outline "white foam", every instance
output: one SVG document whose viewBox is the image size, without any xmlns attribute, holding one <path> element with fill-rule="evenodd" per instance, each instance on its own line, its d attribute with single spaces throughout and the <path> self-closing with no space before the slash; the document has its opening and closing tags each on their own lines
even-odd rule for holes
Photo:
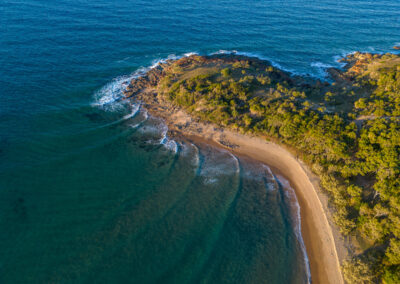
<svg viewBox="0 0 400 284">
<path fill-rule="evenodd" d="M 193 55 L 198 55 L 198 53 L 196 52 L 187 52 L 189 53 L 185 53 L 182 55 L 171 54 L 166 57 L 168 58 L 162 58 L 156 59 L 152 61 L 152 65 L 147 69 L 149 70 L 153 69 L 157 67 L 161 64 L 165 63 L 170 60 L 177 60 L 185 57 L 189 57 Z"/>
<path fill-rule="evenodd" d="M 341 68 L 343 68 L 346 64 L 346 62 L 341 62 L 340 60 L 345 57 L 342 55 L 336 55 L 332 57 L 334 58 L 333 59 L 336 64 Z"/>
<path fill-rule="evenodd" d="M 167 126 L 162 119 L 158 118 L 151 117 L 151 118 L 154 122 L 154 124 L 145 126 L 140 128 L 139 131 L 143 133 L 153 134 L 156 135 L 160 134 L 161 137 L 157 140 L 149 140 L 148 143 L 157 144 L 163 145 L 166 149 L 173 151 L 174 153 L 178 153 L 179 148 L 179 144 L 174 140 L 169 138 L 168 135 L 168 128 Z M 144 112 L 146 121 L 148 117 L 148 112 Z M 132 126 L 136 128 L 145 121 L 143 121 L 137 125 Z"/>
<path fill-rule="evenodd" d="M 122 76 L 114 79 L 103 87 L 98 91 L 94 94 L 95 101 L 92 106 L 100 107 L 110 111 L 120 110 L 122 106 L 118 101 L 122 100 L 123 91 L 128 85 L 132 77 L 130 76 Z"/>
<path fill-rule="evenodd" d="M 130 127 L 134 129 L 138 128 L 141 124 L 142 123 L 138 123 L 136 124 L 130 125 Z"/>
<path fill-rule="evenodd" d="M 184 56 L 185 57 L 189 57 L 194 55 L 198 55 L 198 53 L 196 52 L 187 52 L 189 53 L 185 53 Z"/>
<path fill-rule="evenodd" d="M 262 163 L 262 167 L 268 172 L 267 180 L 270 182 L 267 182 L 268 188 L 269 191 L 273 191 L 277 190 L 277 182 L 273 173 L 272 174 L 272 170 L 267 165 L 263 164 Z"/>
<path fill-rule="evenodd" d="M 146 110 L 142 108 L 140 108 L 139 111 L 141 113 L 143 113 L 143 120 L 138 123 L 130 125 L 130 127 L 134 128 L 135 129 L 139 127 L 145 122 L 148 120 L 148 114 Z"/>
<path fill-rule="evenodd" d="M 177 153 L 179 148 L 178 143 L 174 140 L 169 138 L 167 134 L 168 130 L 168 129 L 165 124 L 165 127 L 162 133 L 162 138 L 161 138 L 159 143 L 165 147 L 165 148 L 174 152 L 175 153 Z"/>
<path fill-rule="evenodd" d="M 277 179 L 282 186 L 285 190 L 285 194 L 291 203 L 290 206 L 295 209 L 296 224 L 295 229 L 295 234 L 301 247 L 303 253 L 304 261 L 306 266 L 308 282 L 310 284 L 311 282 L 311 275 L 309 261 L 304 242 L 301 232 L 301 224 L 300 205 L 299 205 L 297 197 L 294 190 L 291 186 L 288 180 L 279 175 L 277 175 Z"/>
<path fill-rule="evenodd" d="M 255 181 L 260 184 L 263 184 L 266 190 L 269 191 L 273 191 L 277 190 L 277 183 L 270 168 L 266 165 L 258 162 L 253 161 L 250 163 L 245 163 L 244 171 L 242 171 L 241 176 L 246 179 L 250 180 Z"/>
<path fill-rule="evenodd" d="M 143 112 L 144 120 L 147 120 L 149 116 L 147 110 L 143 109 Z"/>
<path fill-rule="evenodd" d="M 167 134 L 168 132 L 168 128 L 166 124 L 162 121 L 160 119 L 160 123 L 158 128 L 161 134 L 161 138 L 159 140 L 159 144 L 160 144 L 164 145 L 168 143 L 169 139 Z"/>
<path fill-rule="evenodd" d="M 149 71 L 157 67 L 162 63 L 164 63 L 170 60 L 176 60 L 180 58 L 190 56 L 198 53 L 192 52 L 179 56 L 172 54 L 164 59 L 155 59 L 149 67 L 141 67 L 137 70 L 131 74 L 117 77 L 113 79 L 99 90 L 95 92 L 94 97 L 94 101 L 91 105 L 95 107 L 100 107 L 105 110 L 110 111 L 118 111 L 122 109 L 124 103 L 123 100 L 125 97 L 123 93 L 126 89 L 130 83 L 132 79 L 141 77 L 145 75 Z"/>
<path fill-rule="evenodd" d="M 219 51 L 211 53 L 211 55 L 226 54 L 235 54 L 238 52 L 235 50 L 219 50 Z"/>
<path fill-rule="evenodd" d="M 274 61 L 267 57 L 257 53 L 245 52 L 243 52 L 235 50 L 219 50 L 219 51 L 211 53 L 211 55 L 226 54 L 240 55 L 248 57 L 252 57 L 256 58 L 270 62 L 271 65 L 284 71 L 297 75 L 301 75 L 301 73 L 299 73 L 292 69 L 286 68 L 285 68 L 278 63 Z"/>
<path fill-rule="evenodd" d="M 239 162 L 236 156 L 235 156 L 228 151 L 223 149 L 212 148 L 208 148 L 211 152 L 206 153 L 204 157 L 205 157 L 200 170 L 197 174 L 200 176 L 204 177 L 205 183 L 207 184 L 216 183 L 219 179 L 221 177 L 240 174 Z"/>
<path fill-rule="evenodd" d="M 263 60 L 269 61 L 271 64 L 273 66 L 282 70 L 283 70 L 287 71 L 291 73 L 295 73 L 295 71 L 291 69 L 288 69 L 283 67 L 278 63 L 274 61 L 269 58 L 256 53 L 244 52 L 236 52 L 237 55 L 241 55 L 249 57 L 255 57 L 260 59 Z"/>
<path fill-rule="evenodd" d="M 179 145 L 180 147 L 180 155 L 181 155 L 186 158 L 189 158 L 195 174 L 196 175 L 198 174 L 200 162 L 199 150 L 197 146 L 195 144 L 188 142 L 183 142 Z"/>
<path fill-rule="evenodd" d="M 333 56 L 333 61 L 341 68 L 346 67 L 344 66 L 348 63 L 344 62 L 340 62 L 341 59 L 345 58 L 349 55 L 355 54 L 358 51 L 348 51 L 342 50 L 340 54 L 338 55 Z"/>
<path fill-rule="evenodd" d="M 358 52 L 372 52 L 378 54 L 384 54 L 385 52 L 380 51 L 376 51 L 374 47 L 368 47 L 367 49 L 363 50 L 350 51 L 342 50 L 340 55 L 337 55 L 333 56 L 334 61 L 338 64 L 339 64 L 340 68 L 343 68 L 346 64 L 346 62 L 339 62 L 339 60 L 348 56 L 348 55 L 352 55 Z M 400 45 L 400 43 L 396 43 L 395 46 L 398 45 Z M 393 52 L 392 50 L 391 52 Z"/>
<path fill-rule="evenodd" d="M 162 59 L 157 59 L 152 61 L 152 65 L 150 67 L 149 65 L 149 70 L 153 69 L 160 65 L 161 63 L 165 63 L 166 60 Z"/>
<path fill-rule="evenodd" d="M 329 68 L 335 67 L 333 65 L 324 63 L 322 62 L 313 62 L 312 61 L 311 66 L 315 68 L 320 76 L 325 77 L 328 75 L 327 70 Z"/>
<path fill-rule="evenodd" d="M 234 161 L 236 169 L 236 173 L 237 175 L 240 171 L 240 166 L 238 158 L 230 152 L 228 152 Z"/>
<path fill-rule="evenodd" d="M 218 182 L 218 179 L 215 177 L 206 177 L 204 181 L 205 184 L 210 185 L 208 184 L 213 184 Z"/>
<path fill-rule="evenodd" d="M 195 154 L 193 159 L 193 163 L 195 167 L 195 169 L 196 173 L 198 169 L 200 164 L 200 154 L 199 149 L 195 144 L 191 143 L 191 144 L 195 150 L 196 153 Z"/>
<path fill-rule="evenodd" d="M 94 97 L 94 101 L 91 105 L 95 107 L 99 107 L 107 111 L 120 111 L 126 103 L 125 98 L 124 92 L 130 83 L 132 79 L 141 77 L 147 73 L 153 66 L 148 67 L 141 67 L 134 72 L 128 75 L 120 76 L 115 78 L 104 86 L 99 90 L 95 92 Z"/>
<path fill-rule="evenodd" d="M 120 111 L 124 104 L 124 96 L 123 92 L 127 87 L 132 79 L 140 77 L 146 74 L 150 70 L 156 68 L 161 64 L 165 63 L 169 60 L 176 60 L 185 57 L 187 57 L 200 54 L 196 52 L 189 52 L 181 55 L 171 54 L 166 57 L 168 58 L 161 58 L 153 60 L 150 66 L 146 67 L 141 67 L 137 70 L 131 74 L 117 77 L 108 83 L 99 90 L 95 92 L 94 97 L 94 101 L 91 106 L 100 107 L 108 111 Z M 246 56 L 251 57 L 255 57 L 260 59 L 269 61 L 272 65 L 282 70 L 295 74 L 299 74 L 293 70 L 282 67 L 279 63 L 275 62 L 268 58 L 259 54 L 247 52 L 240 52 L 236 50 L 220 50 L 210 54 L 234 54 Z"/>
<path fill-rule="evenodd" d="M 174 140 L 172 139 L 168 139 L 164 144 L 163 142 L 164 147 L 169 150 L 175 153 L 178 153 L 179 148 L 179 144 Z"/>
<path fill-rule="evenodd" d="M 261 166 L 266 170 L 268 170 L 266 171 L 270 174 L 269 175 L 273 177 L 273 175 L 272 171 L 269 166 L 268 166 L 264 164 Z"/>
<path fill-rule="evenodd" d="M 328 68 L 333 67 L 332 65 L 321 62 L 312 62 L 311 65 L 312 67 L 323 68 Z"/>
<path fill-rule="evenodd" d="M 123 117 L 123 120 L 126 120 L 131 118 L 135 116 L 136 116 L 136 114 L 140 111 L 141 105 L 139 104 L 132 104 L 132 107 L 131 112 Z"/>
</svg>

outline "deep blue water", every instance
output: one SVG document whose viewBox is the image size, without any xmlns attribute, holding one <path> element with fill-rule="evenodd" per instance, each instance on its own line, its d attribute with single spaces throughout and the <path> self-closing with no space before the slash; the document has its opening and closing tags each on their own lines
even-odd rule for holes
<svg viewBox="0 0 400 284">
<path fill-rule="evenodd" d="M 287 70 L 322 78 L 326 66 L 338 66 L 335 59 L 352 51 L 386 52 L 400 42 L 400 2 L 392 0 L 364 1 L 347 0 L 229 1 L 82 1 L 1 0 L 0 5 L 0 283 L 198 283 L 307 283 L 307 266 L 298 234 L 295 214 L 290 214 L 293 200 L 287 197 L 290 190 L 278 186 L 274 178 L 265 167 L 233 157 L 227 153 L 207 146 L 163 139 L 165 129 L 161 121 L 147 116 L 145 110 L 118 103 L 102 104 L 118 95 L 124 81 L 140 69 L 171 55 L 180 56 L 189 52 L 207 54 L 223 50 L 244 52 L 268 59 Z"/>
</svg>

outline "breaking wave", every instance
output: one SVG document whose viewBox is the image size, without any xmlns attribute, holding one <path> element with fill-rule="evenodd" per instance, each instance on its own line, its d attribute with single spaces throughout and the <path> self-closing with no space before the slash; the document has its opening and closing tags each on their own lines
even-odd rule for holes
<svg viewBox="0 0 400 284">
<path fill-rule="evenodd" d="M 139 111 L 142 115 L 144 119 L 139 122 L 134 124 L 132 124 L 129 126 L 135 129 L 139 127 L 145 122 L 148 120 L 148 115 L 147 111 L 143 108 L 140 108 Z"/>
<path fill-rule="evenodd" d="M 305 74 L 297 72 L 294 69 L 286 68 L 279 64 L 278 62 L 274 61 L 270 58 L 257 53 L 245 52 L 243 52 L 235 50 L 219 50 L 219 51 L 211 53 L 211 55 L 224 54 L 230 54 L 239 55 L 256 58 L 267 61 L 273 66 L 279 69 L 290 73 L 296 75 L 305 75 Z"/>
<path fill-rule="evenodd" d="M 111 82 L 107 84 L 94 94 L 95 102 L 92 103 L 92 106 L 99 107 L 107 111 L 116 111 L 121 110 L 122 106 L 121 101 L 124 99 L 123 92 L 129 84 L 129 83 L 135 75 L 126 75 L 128 76 L 123 76 L 115 78 Z"/>
<path fill-rule="evenodd" d="M 327 69 L 330 68 L 334 67 L 333 65 L 324 63 L 322 62 L 313 62 L 311 63 L 311 67 L 313 67 L 315 69 L 319 76 L 323 77 L 327 77 L 328 76 Z"/>
<path fill-rule="evenodd" d="M 229 151 L 208 146 L 201 148 L 200 155 L 204 158 L 200 164 L 200 169 L 197 175 L 204 177 L 206 184 L 210 184 L 218 182 L 220 178 L 228 176 L 236 175 L 240 174 L 240 169 L 239 160 Z"/>
<path fill-rule="evenodd" d="M 94 94 L 94 101 L 91 106 L 99 107 L 107 111 L 119 111 L 123 108 L 125 101 L 125 97 L 123 92 L 129 84 L 132 79 L 140 77 L 146 74 L 150 70 L 170 60 L 176 60 L 181 58 L 200 54 L 197 52 L 189 52 L 181 55 L 171 54 L 164 58 L 154 59 L 149 67 L 141 67 L 131 74 L 117 77 L 113 79 Z M 206 55 L 229 54 L 241 55 L 256 58 L 270 62 L 272 66 L 293 74 L 296 75 L 307 75 L 307 74 L 296 72 L 295 70 L 283 67 L 282 65 L 268 57 L 257 53 L 237 51 L 238 50 L 220 50 Z M 316 76 L 324 78 L 327 76 L 326 69 L 332 67 L 343 67 L 344 63 L 336 62 L 341 58 L 352 52 L 344 52 L 340 55 L 334 56 L 332 64 L 328 64 L 320 62 L 314 62 L 310 65 L 317 71 Z"/>
<path fill-rule="evenodd" d="M 276 178 L 279 183 L 284 189 L 285 196 L 290 204 L 290 208 L 295 212 L 293 212 L 295 219 L 294 230 L 302 251 L 306 268 L 308 283 L 311 283 L 311 275 L 309 261 L 304 242 L 301 232 L 301 223 L 300 206 L 294 190 L 291 186 L 288 180 L 277 174 Z"/>
<path fill-rule="evenodd" d="M 131 118 L 135 116 L 136 116 L 136 114 L 140 111 L 141 105 L 139 104 L 132 104 L 132 108 L 130 113 L 124 116 L 123 115 L 123 120 L 126 120 Z"/>
<path fill-rule="evenodd" d="M 163 63 L 165 63 L 169 60 L 175 60 L 179 59 L 183 57 L 188 57 L 199 53 L 195 52 L 191 52 L 181 55 L 170 54 L 167 58 L 157 59 L 153 60 L 150 66 L 146 67 L 141 67 L 130 75 L 125 75 L 117 77 L 113 79 L 108 83 L 97 91 L 95 92 L 94 97 L 94 101 L 91 105 L 94 107 L 99 107 L 104 110 L 109 111 L 120 111 L 123 109 L 125 101 L 124 90 L 126 90 L 132 79 L 138 78 L 145 75 L 147 72 Z"/>
<path fill-rule="evenodd" d="M 277 189 L 277 181 L 274 174 L 272 173 L 271 168 L 264 164 L 263 163 L 262 167 L 268 174 L 266 178 L 266 180 L 267 190 L 272 191 L 278 190 Z"/>
</svg>

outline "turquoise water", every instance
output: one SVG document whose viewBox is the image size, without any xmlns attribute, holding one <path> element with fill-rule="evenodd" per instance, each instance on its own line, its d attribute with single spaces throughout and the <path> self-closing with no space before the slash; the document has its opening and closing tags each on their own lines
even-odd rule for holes
<svg viewBox="0 0 400 284">
<path fill-rule="evenodd" d="M 207 54 L 223 50 L 247 53 L 271 60 L 286 70 L 323 78 L 326 66 L 340 66 L 334 61 L 340 56 L 356 50 L 379 52 L 391 51 L 392 46 L 400 42 L 400 1 L 302 1 L 298 0 L 280 1 L 97 1 L 93 3 L 81 0 L 59 1 L 22 0 L 18 1 L 2 0 L 0 4 L 0 283 L 307 283 L 309 275 L 299 232 L 295 198 L 282 179 L 280 187 L 266 166 L 234 157 L 226 152 L 203 145 L 167 139 L 163 122 L 149 116 L 143 108 L 115 102 L 126 81 L 161 59 L 191 52 Z"/>
</svg>

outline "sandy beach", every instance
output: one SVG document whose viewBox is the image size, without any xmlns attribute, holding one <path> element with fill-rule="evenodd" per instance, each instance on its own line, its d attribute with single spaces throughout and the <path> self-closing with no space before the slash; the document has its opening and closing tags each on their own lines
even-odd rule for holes
<svg viewBox="0 0 400 284">
<path fill-rule="evenodd" d="M 318 180 L 304 164 L 283 147 L 259 137 L 253 137 L 217 127 L 211 124 L 204 123 L 192 118 L 187 114 L 166 104 L 157 102 L 144 105 L 152 115 L 164 118 L 170 130 L 169 136 L 183 136 L 189 139 L 210 143 L 228 150 L 237 155 L 247 157 L 265 163 L 276 173 L 287 179 L 295 190 L 300 205 L 301 223 L 301 229 L 310 265 L 312 283 L 328 283 L 337 284 L 344 283 L 341 272 L 339 259 L 343 259 L 346 252 L 342 239 L 336 228 L 333 228 L 329 221 L 330 213 L 327 207 L 326 196 L 319 191 Z"/>
</svg>

